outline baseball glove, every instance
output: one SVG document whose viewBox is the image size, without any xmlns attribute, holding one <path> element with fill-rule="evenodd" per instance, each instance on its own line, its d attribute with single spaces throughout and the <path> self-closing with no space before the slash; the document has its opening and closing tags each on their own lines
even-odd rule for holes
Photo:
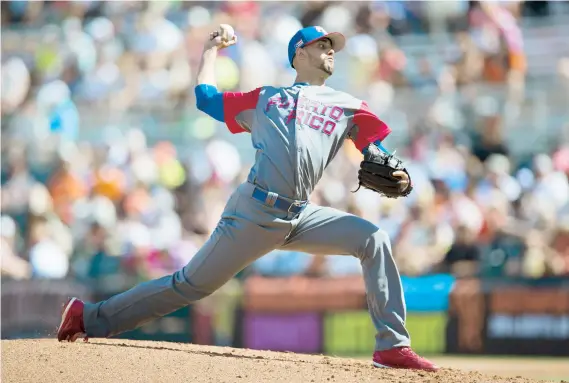
<svg viewBox="0 0 569 383">
<path fill-rule="evenodd" d="M 402 165 L 402 161 L 393 154 L 389 154 L 382 151 L 374 144 L 370 144 L 364 154 L 364 158 L 360 165 L 358 176 L 359 183 L 355 193 L 362 187 L 366 188 L 378 193 L 383 196 L 390 198 L 406 197 L 410 194 L 413 188 L 408 171 Z M 402 182 L 402 180 L 392 174 L 397 171 L 401 171 L 405 173 L 409 176 L 409 183 Z"/>
</svg>

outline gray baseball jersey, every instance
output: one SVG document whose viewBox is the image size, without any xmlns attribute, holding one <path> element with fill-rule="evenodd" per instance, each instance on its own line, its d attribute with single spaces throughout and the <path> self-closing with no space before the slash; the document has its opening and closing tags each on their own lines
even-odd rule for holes
<svg viewBox="0 0 569 383">
<path fill-rule="evenodd" d="M 367 110 L 365 103 L 345 93 L 327 87 L 296 83 L 290 87 L 262 87 L 246 93 L 224 93 L 213 107 L 201 104 L 200 109 L 213 116 L 216 110 L 222 109 L 224 121 L 232 133 L 250 132 L 253 145 L 257 151 L 255 162 L 247 178 L 230 197 L 218 225 L 205 244 L 184 268 L 170 275 L 138 285 L 128 291 L 101 302 L 85 305 L 84 320 L 87 337 L 106 337 L 136 328 L 151 320 L 179 309 L 211 294 L 246 266 L 274 249 L 296 250 L 320 255 L 339 254 L 351 255 L 360 259 L 367 293 L 368 308 L 376 330 L 376 351 L 410 344 L 409 335 L 405 328 L 405 303 L 399 274 L 391 253 L 391 247 L 388 235 L 363 218 L 334 209 L 305 202 L 346 139 L 351 139 L 360 151 L 370 142 L 384 139 L 391 131 L 377 116 Z M 305 207 L 297 211 L 285 208 L 295 201 Z"/>
<path fill-rule="evenodd" d="M 335 156 L 348 136 L 352 138 L 361 149 L 367 143 L 384 139 L 390 132 L 389 128 L 372 113 L 368 111 L 365 103 L 347 94 L 325 86 L 307 86 L 303 83 L 284 88 L 268 87 L 260 88 L 248 93 L 227 93 L 224 99 L 225 120 L 233 134 L 247 130 L 251 133 L 253 146 L 257 151 L 256 161 L 248 177 L 248 181 L 291 199 L 303 200 L 307 199 L 321 177 L 325 169 Z"/>
</svg>

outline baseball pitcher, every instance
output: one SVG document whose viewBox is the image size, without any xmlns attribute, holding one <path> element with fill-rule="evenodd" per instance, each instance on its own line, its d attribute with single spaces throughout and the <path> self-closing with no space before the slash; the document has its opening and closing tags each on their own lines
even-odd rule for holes
<svg viewBox="0 0 569 383">
<path fill-rule="evenodd" d="M 293 250 L 316 254 L 343 254 L 358 257 L 362 266 L 370 315 L 377 330 L 373 362 L 376 367 L 408 368 L 435 371 L 438 367 L 413 352 L 405 325 L 406 308 L 399 273 L 392 256 L 391 245 L 387 234 L 366 219 L 328 207 L 321 207 L 307 201 L 326 168 L 347 140 L 364 154 L 358 174 L 359 184 L 387 198 L 406 197 L 413 187 L 408 173 L 399 159 L 384 148 L 382 142 L 391 132 L 390 128 L 369 110 L 365 102 L 324 84 L 334 71 L 334 55 L 345 47 L 345 37 L 339 33 L 328 33 L 320 27 L 308 27 L 300 30 L 291 39 L 288 48 L 289 61 L 297 73 L 295 83 L 285 87 L 264 86 L 247 92 L 219 92 L 216 86 L 214 66 L 218 51 L 236 43 L 238 38 L 224 26 L 218 31 L 213 32 L 205 46 L 195 89 L 198 109 L 226 125 L 232 134 L 249 134 L 257 156 L 247 178 L 231 195 L 217 226 L 206 243 L 185 267 L 171 275 L 142 283 L 105 301 L 89 303 L 73 298 L 65 304 L 57 337 L 59 341 L 113 336 L 139 327 L 150 321 L 180 309 L 213 293 L 246 266 L 274 249 Z"/>
</svg>

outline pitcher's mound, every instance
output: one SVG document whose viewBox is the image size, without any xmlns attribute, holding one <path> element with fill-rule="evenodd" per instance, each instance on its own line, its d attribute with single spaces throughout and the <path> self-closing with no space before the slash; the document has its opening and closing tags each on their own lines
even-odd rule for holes
<svg viewBox="0 0 569 383">
<path fill-rule="evenodd" d="M 182 382 L 203 383 L 207 382 L 252 383 L 284 382 L 288 383 L 321 382 L 357 383 L 366 382 L 410 383 L 415 381 L 444 383 L 497 382 L 530 382 L 530 379 L 487 376 L 478 373 L 447 369 L 434 373 L 375 368 L 367 361 L 322 356 L 227 348 L 174 343 L 121 340 L 90 340 L 87 344 L 80 340 L 75 343 L 60 343 L 53 339 L 34 340 L 2 340 L 2 381 L 8 383 L 30 382 L 105 383 Z"/>
</svg>

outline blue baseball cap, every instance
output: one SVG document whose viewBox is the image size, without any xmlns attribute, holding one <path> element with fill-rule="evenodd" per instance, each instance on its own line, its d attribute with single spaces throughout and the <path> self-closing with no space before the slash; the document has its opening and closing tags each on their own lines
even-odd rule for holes
<svg viewBox="0 0 569 383">
<path fill-rule="evenodd" d="M 327 38 L 331 40 L 334 51 L 338 52 L 344 48 L 346 40 L 342 34 L 338 32 L 327 33 L 321 26 L 311 26 L 299 30 L 291 39 L 288 46 L 288 51 L 289 63 L 293 68 L 293 60 L 296 53 L 296 49 L 301 48 L 324 38 Z"/>
</svg>

